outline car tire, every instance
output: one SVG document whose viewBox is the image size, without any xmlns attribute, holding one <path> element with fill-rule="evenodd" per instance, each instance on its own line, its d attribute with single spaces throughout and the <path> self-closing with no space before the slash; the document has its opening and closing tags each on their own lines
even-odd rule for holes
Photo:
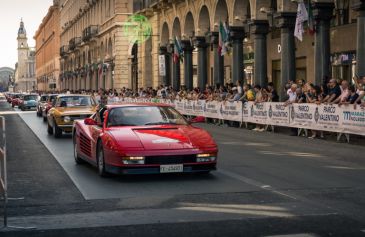
<svg viewBox="0 0 365 237">
<path fill-rule="evenodd" d="M 49 135 L 52 135 L 53 133 L 53 129 L 51 125 L 50 127 L 50 125 L 47 121 L 47 131 Z M 46 117 L 46 119 L 47 119 L 47 118 Z"/>
<path fill-rule="evenodd" d="M 78 154 L 77 150 L 78 148 L 76 137 L 76 135 L 74 132 L 73 137 L 73 143 L 74 157 L 76 164 L 82 164 L 84 163 L 84 159 L 83 161 Z"/>
<path fill-rule="evenodd" d="M 20 107 L 21 111 L 25 111 L 25 108 L 22 106 Z"/>
<path fill-rule="evenodd" d="M 62 129 L 59 128 L 56 123 L 54 123 L 53 130 L 53 131 L 55 138 L 59 138 L 62 137 Z"/>
<path fill-rule="evenodd" d="M 13 103 L 12 105 L 13 109 L 15 107 Z"/>
<path fill-rule="evenodd" d="M 104 154 L 102 143 L 101 141 L 98 142 L 97 157 L 97 164 L 98 172 L 99 176 L 103 177 L 107 177 L 108 175 L 108 174 L 105 169 L 105 165 Z"/>
</svg>

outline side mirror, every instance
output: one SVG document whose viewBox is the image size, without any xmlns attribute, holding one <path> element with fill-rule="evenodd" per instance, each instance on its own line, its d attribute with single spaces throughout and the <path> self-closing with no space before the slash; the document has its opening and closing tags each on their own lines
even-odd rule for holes
<svg viewBox="0 0 365 237">
<path fill-rule="evenodd" d="M 97 123 L 94 119 L 90 118 L 86 118 L 84 121 L 85 125 L 97 125 Z"/>
</svg>

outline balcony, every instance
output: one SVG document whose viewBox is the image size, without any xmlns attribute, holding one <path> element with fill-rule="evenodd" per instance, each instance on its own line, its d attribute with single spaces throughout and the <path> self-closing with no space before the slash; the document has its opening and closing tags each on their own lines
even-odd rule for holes
<svg viewBox="0 0 365 237">
<path fill-rule="evenodd" d="M 63 57 L 67 54 L 69 49 L 68 45 L 63 45 L 65 46 L 60 47 L 60 56 Z"/>
<path fill-rule="evenodd" d="M 81 42 L 81 37 L 76 37 L 72 38 L 69 42 L 69 49 L 70 51 L 74 51 L 78 45 L 80 45 L 82 41 Z"/>
<path fill-rule="evenodd" d="M 92 25 L 90 26 L 89 26 L 83 30 L 82 39 L 83 42 L 87 42 L 98 34 L 98 26 L 96 25 Z"/>
</svg>

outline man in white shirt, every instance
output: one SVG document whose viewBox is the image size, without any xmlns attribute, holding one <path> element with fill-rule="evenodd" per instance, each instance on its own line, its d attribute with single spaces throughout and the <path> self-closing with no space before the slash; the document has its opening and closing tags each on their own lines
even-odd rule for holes
<svg viewBox="0 0 365 237">
<path fill-rule="evenodd" d="M 288 97 L 289 97 L 288 99 L 285 103 L 286 105 L 291 104 L 296 102 L 297 95 L 296 91 L 298 87 L 297 84 L 292 84 L 290 89 L 287 92 Z"/>
</svg>

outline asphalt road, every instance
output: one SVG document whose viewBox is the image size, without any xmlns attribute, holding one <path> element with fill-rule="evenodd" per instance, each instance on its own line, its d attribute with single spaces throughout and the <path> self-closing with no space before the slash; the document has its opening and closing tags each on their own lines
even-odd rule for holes
<svg viewBox="0 0 365 237">
<path fill-rule="evenodd" d="M 10 225 L 36 227 L 35 230 L 20 231 L 10 230 L 0 232 L 0 236 L 266 236 L 303 234 L 301 236 L 365 236 L 365 173 L 364 146 L 309 139 L 265 132 L 261 133 L 243 129 L 224 127 L 202 124 L 214 137 L 220 147 L 218 170 L 209 175 L 157 175 L 99 178 L 95 168 L 88 165 L 75 165 L 72 156 L 72 140 L 67 135 L 60 139 L 47 135 L 45 123 L 32 112 L 13 111 L 4 103 L 0 108 L 7 120 L 7 131 L 9 171 L 9 195 L 13 197 L 24 197 L 24 200 L 11 200 L 9 204 Z"/>
</svg>

